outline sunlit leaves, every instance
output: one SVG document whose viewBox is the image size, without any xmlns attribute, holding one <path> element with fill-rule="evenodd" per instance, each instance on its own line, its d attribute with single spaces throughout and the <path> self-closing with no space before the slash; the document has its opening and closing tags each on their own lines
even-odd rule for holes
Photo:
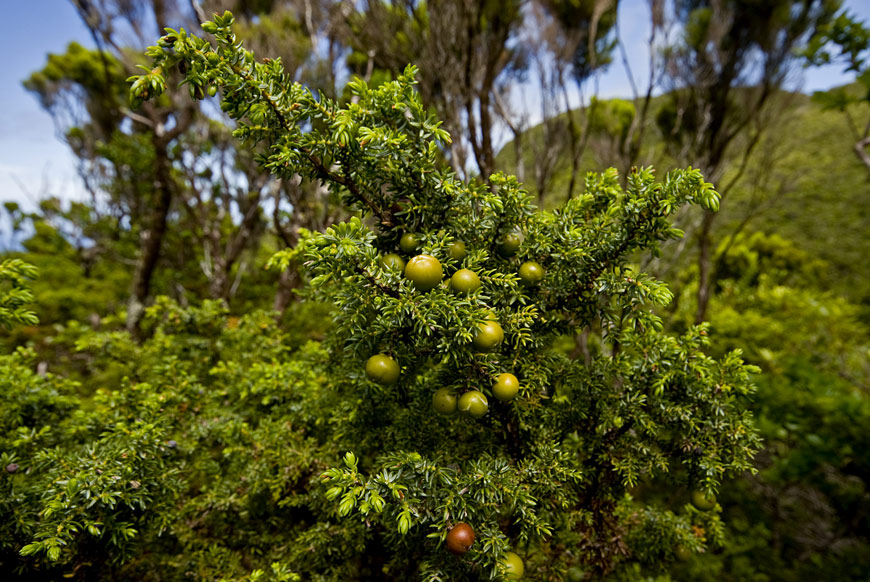
<svg viewBox="0 0 870 582">
<path fill-rule="evenodd" d="M 5 259 L 0 264 L 0 326 L 9 329 L 16 323 L 31 325 L 35 325 L 39 322 L 36 313 L 26 307 L 35 300 L 29 286 L 29 282 L 37 277 L 37 268 L 18 259 Z"/>
</svg>

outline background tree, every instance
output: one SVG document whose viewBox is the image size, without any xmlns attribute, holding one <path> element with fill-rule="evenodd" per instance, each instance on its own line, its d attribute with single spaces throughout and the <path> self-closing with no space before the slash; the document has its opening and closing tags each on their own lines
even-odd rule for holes
<svg viewBox="0 0 870 582">
<path fill-rule="evenodd" d="M 669 49 L 668 72 L 664 82 L 672 101 L 672 106 L 659 113 L 658 122 L 671 147 L 675 160 L 698 167 L 715 183 L 727 180 L 720 186 L 724 200 L 736 178 L 724 174 L 727 152 L 738 137 L 745 139 L 741 164 L 733 173 L 739 176 L 752 154 L 755 146 L 772 122 L 769 106 L 799 61 L 796 53 L 819 28 L 831 20 L 838 8 L 839 2 L 808 0 L 757 3 L 733 0 L 726 2 L 677 2 L 673 8 L 683 31 L 679 42 Z M 712 264 L 714 213 L 705 212 L 697 229 L 699 277 L 696 322 L 704 321 L 714 279 Z"/>
<path fill-rule="evenodd" d="M 420 91 L 425 103 L 434 107 L 454 138 L 448 150 L 452 167 L 463 176 L 467 170 L 472 157 L 481 176 L 487 177 L 495 171 L 497 112 L 496 94 L 500 84 L 520 73 L 526 66 L 522 47 L 514 42 L 523 21 L 522 3 L 518 2 L 467 2 L 459 0 L 438 0 L 432 3 L 410 2 L 387 3 L 375 0 L 365 3 L 361 9 L 348 15 L 347 24 L 350 45 L 355 51 L 350 60 L 350 71 L 367 79 L 372 68 L 397 74 L 409 63 L 417 63 L 425 72 L 421 77 Z"/>
<path fill-rule="evenodd" d="M 159 258 L 173 201 L 178 188 L 172 175 L 172 163 L 170 148 L 172 142 L 188 129 L 194 118 L 196 107 L 189 100 L 179 101 L 177 92 L 173 92 L 161 103 L 151 103 L 135 114 L 122 107 L 119 112 L 143 127 L 152 158 L 147 183 L 152 190 L 146 208 L 147 212 L 139 231 L 140 245 L 131 285 L 131 293 L 127 311 L 127 328 L 135 332 L 146 301 L 150 293 L 152 280 Z M 181 14 L 175 2 L 105 2 L 97 3 L 75 0 L 74 4 L 98 47 L 101 61 L 108 61 L 109 57 L 102 57 L 102 51 L 110 51 L 122 74 L 128 76 L 135 74 L 139 63 L 137 55 L 124 50 L 124 36 L 130 32 L 142 44 L 149 35 L 143 27 L 144 23 L 153 23 L 158 34 Z M 190 87 L 191 96 L 204 98 L 204 88 Z M 108 81 L 110 70 L 104 66 L 103 75 Z"/>
<path fill-rule="evenodd" d="M 73 42 L 62 55 L 49 55 L 46 66 L 25 81 L 25 86 L 39 98 L 42 105 L 52 115 L 59 133 L 70 146 L 78 163 L 77 170 L 90 197 L 87 211 L 77 213 L 80 220 L 62 220 L 65 213 L 58 199 L 42 204 L 40 216 L 32 216 L 33 220 L 52 225 L 72 240 L 88 239 L 93 242 L 87 252 L 91 261 L 104 258 L 123 265 L 143 265 L 138 259 L 142 240 L 138 233 L 148 228 L 151 212 L 155 204 L 154 151 L 145 127 L 137 121 L 127 122 L 128 131 L 121 131 L 127 97 L 124 71 L 120 63 L 110 55 L 86 49 Z M 80 246 L 76 252 L 85 253 Z M 133 279 L 127 279 L 129 287 Z"/>
<path fill-rule="evenodd" d="M 546 9 L 557 24 L 552 38 L 548 39 L 547 45 L 555 62 L 569 64 L 567 70 L 581 97 L 581 109 L 587 104 L 584 98 L 588 84 L 600 72 L 606 69 L 612 59 L 612 53 L 616 46 L 615 29 L 618 7 L 618 0 L 596 0 L 577 2 L 556 0 L 543 2 Z M 574 116 L 569 112 L 567 116 L 569 133 L 571 175 L 566 194 L 570 198 L 573 194 L 578 180 L 579 164 L 589 137 L 588 116 L 582 127 L 576 123 Z M 560 79 L 560 83 L 568 101 L 565 79 Z M 563 69 L 557 64 L 556 71 Z"/>
<path fill-rule="evenodd" d="M 514 168 L 520 181 L 528 180 L 540 202 L 546 202 L 565 157 L 569 166 L 568 190 L 578 181 L 579 163 L 588 141 L 585 108 L 589 82 L 609 65 L 613 44 L 613 29 L 616 13 L 616 2 L 587 3 L 533 2 L 527 5 L 520 37 L 527 64 L 519 83 L 504 83 L 501 90 L 495 94 L 495 103 L 500 117 L 514 138 L 508 146 L 514 153 Z M 541 121 L 537 131 L 530 131 L 530 119 L 538 108 Z M 572 112 L 576 94 L 580 95 L 581 109 Z"/>
<path fill-rule="evenodd" d="M 233 269 L 245 251 L 257 248 L 265 226 L 261 203 L 269 197 L 268 187 L 276 187 L 265 178 L 255 173 L 256 166 L 251 156 L 240 155 L 230 142 L 231 137 L 227 128 L 221 123 L 204 120 L 198 134 L 182 136 L 177 147 L 186 154 L 177 162 L 185 177 L 180 199 L 187 220 L 178 220 L 178 226 L 194 236 L 202 252 L 200 266 L 208 282 L 208 294 L 210 298 L 228 300 L 234 295 L 246 266 Z"/>
<path fill-rule="evenodd" d="M 54 117 L 60 131 L 80 161 L 79 171 L 91 195 L 92 223 L 115 222 L 88 251 L 94 257 L 134 264 L 127 318 L 128 329 L 135 330 L 141 309 L 154 288 L 185 302 L 194 296 L 230 299 L 258 257 L 262 235 L 274 245 L 283 243 L 300 228 L 320 228 L 330 212 L 311 212 L 311 208 L 329 207 L 330 198 L 311 184 L 280 185 L 255 171 L 254 154 L 239 153 L 206 87 L 187 87 L 196 101 L 185 100 L 174 107 L 171 97 L 148 103 L 134 113 L 128 108 L 126 78 L 138 71 L 141 60 L 124 43 L 146 45 L 141 22 L 151 20 L 162 30 L 169 20 L 191 23 L 197 9 L 203 10 L 197 3 L 132 2 L 76 3 L 99 48 L 94 52 L 72 44 L 65 55 L 51 55 L 45 68 L 25 82 Z M 255 47 L 267 47 L 280 57 L 293 77 L 334 89 L 335 75 L 332 64 L 323 68 L 318 58 L 309 58 L 317 43 L 330 34 L 329 6 L 296 5 L 287 1 L 244 5 L 242 31 Z M 299 281 L 292 266 L 275 294 L 274 306 L 285 307 Z M 166 277 L 159 268 L 161 264 L 174 273 L 199 264 L 202 273 L 188 278 Z M 100 229 L 87 225 L 87 237 L 96 235 Z M 165 244 L 160 241 L 179 236 L 184 239 Z M 274 226 L 267 231 L 269 217 Z"/>
<path fill-rule="evenodd" d="M 846 70 L 855 74 L 855 87 L 841 87 L 834 91 L 814 93 L 814 98 L 827 109 L 840 110 L 848 120 L 849 128 L 855 141 L 853 147 L 854 152 L 865 167 L 870 171 L 870 117 L 865 124 L 861 119 L 870 104 L 870 67 L 867 60 L 870 55 L 870 30 L 866 25 L 844 11 L 831 22 L 820 28 L 807 49 L 806 54 L 810 63 L 814 65 L 820 65 L 838 61 L 844 65 Z"/>
</svg>

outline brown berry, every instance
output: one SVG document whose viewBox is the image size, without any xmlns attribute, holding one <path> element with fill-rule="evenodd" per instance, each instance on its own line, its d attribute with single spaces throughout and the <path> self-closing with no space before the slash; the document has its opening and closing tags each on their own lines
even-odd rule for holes
<svg viewBox="0 0 870 582">
<path fill-rule="evenodd" d="M 469 551 L 475 540 L 475 534 L 473 528 L 466 523 L 462 522 L 454 526 L 447 535 L 446 539 L 447 549 L 452 553 L 456 555 L 463 555 Z"/>
</svg>

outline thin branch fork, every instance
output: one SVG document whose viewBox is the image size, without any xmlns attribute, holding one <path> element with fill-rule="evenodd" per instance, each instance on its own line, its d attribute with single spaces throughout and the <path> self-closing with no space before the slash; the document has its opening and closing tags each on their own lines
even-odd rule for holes
<svg viewBox="0 0 870 582">
<path fill-rule="evenodd" d="M 334 182 L 346 188 L 353 195 L 363 201 L 385 226 L 392 226 L 392 216 L 374 203 L 370 198 L 363 194 L 348 173 L 348 169 L 344 167 L 344 175 L 338 174 L 332 171 L 309 149 L 303 147 L 299 150 L 305 155 L 321 179 Z M 289 133 L 293 128 L 281 111 L 274 102 L 270 93 L 264 89 L 260 89 L 260 93 L 266 100 L 280 124 Z M 236 68 L 235 72 L 249 82 L 255 81 L 249 73 L 244 73 Z"/>
</svg>

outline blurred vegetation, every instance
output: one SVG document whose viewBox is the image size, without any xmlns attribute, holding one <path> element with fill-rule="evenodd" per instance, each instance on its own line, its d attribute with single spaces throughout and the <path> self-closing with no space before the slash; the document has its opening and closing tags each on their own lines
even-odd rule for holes
<svg viewBox="0 0 870 582">
<path fill-rule="evenodd" d="M 842 138 L 848 131 L 848 122 L 839 112 L 828 110 L 808 96 L 798 93 L 783 93 L 777 99 L 777 107 L 784 107 L 784 122 L 771 127 L 733 186 L 733 198 L 722 206 L 716 229 L 716 240 L 730 241 L 747 231 L 777 234 L 822 262 L 824 271 L 816 283 L 861 307 L 860 318 L 870 323 L 870 282 L 860 258 L 870 253 L 870 235 L 866 226 L 870 223 L 869 186 L 866 170 L 854 154 L 850 143 Z M 580 172 L 595 171 L 615 159 L 614 152 L 625 135 L 634 115 L 634 107 L 629 100 L 594 100 L 589 108 L 590 144 L 582 157 Z M 661 168 L 674 167 L 676 160 L 664 152 L 661 121 L 646 132 L 641 153 L 641 162 Z M 564 156 L 558 160 L 547 195 L 539 203 L 544 207 L 555 207 L 563 202 L 562 194 L 568 186 L 571 173 L 570 161 Z M 651 117 L 661 119 L 671 115 L 668 96 L 660 96 L 651 100 Z M 513 169 L 514 144 L 510 141 L 501 151 L 498 158 L 506 168 Z M 740 161 L 734 158 L 722 181 L 728 183 Z M 531 151 L 525 157 L 526 173 L 530 172 L 536 162 Z M 533 140 L 546 130 L 540 125 L 530 129 Z M 663 259 L 659 268 L 671 273 L 674 268 Z M 685 262 L 687 256 L 674 249 L 675 260 Z M 535 183 L 525 185 L 535 195 Z M 844 89 L 853 92 L 859 87 L 851 86 Z M 838 93 L 843 89 L 835 88 L 830 93 Z M 575 112 L 578 121 L 582 113 Z"/>
</svg>

